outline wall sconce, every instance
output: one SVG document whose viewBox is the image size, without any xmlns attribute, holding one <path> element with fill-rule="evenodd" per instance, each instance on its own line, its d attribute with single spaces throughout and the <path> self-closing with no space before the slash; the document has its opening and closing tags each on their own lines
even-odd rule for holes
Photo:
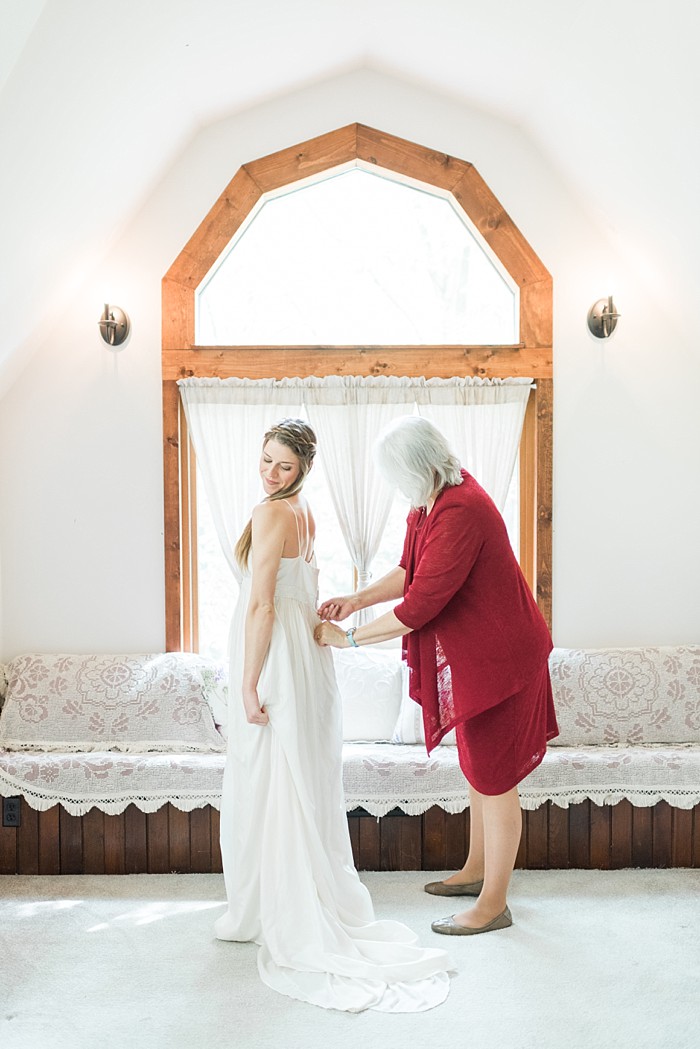
<svg viewBox="0 0 700 1049">
<path fill-rule="evenodd" d="M 98 323 L 102 339 L 111 347 L 121 345 L 128 337 L 130 330 L 130 322 L 126 312 L 119 308 L 105 303 L 103 315 Z"/>
<path fill-rule="evenodd" d="M 597 338 L 608 338 L 615 329 L 620 314 L 616 312 L 612 296 L 597 300 L 590 309 L 587 317 L 588 327 L 591 333 Z"/>
</svg>

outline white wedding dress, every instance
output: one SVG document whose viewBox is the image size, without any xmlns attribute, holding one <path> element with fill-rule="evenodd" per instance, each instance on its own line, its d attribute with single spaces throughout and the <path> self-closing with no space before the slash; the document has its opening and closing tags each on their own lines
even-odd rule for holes
<svg viewBox="0 0 700 1049">
<path fill-rule="evenodd" d="M 341 710 L 330 649 L 319 647 L 314 640 L 318 570 L 300 556 L 282 559 L 277 576 L 272 638 L 259 681 L 258 694 L 270 718 L 263 728 L 247 723 L 240 692 L 243 665 L 245 616 L 250 593 L 250 575 L 244 577 L 231 628 L 231 668 L 229 690 L 229 741 L 221 808 L 221 844 L 228 910 L 214 925 L 218 939 L 258 942 L 258 970 L 264 983 L 281 993 L 319 1006 L 349 1011 L 372 1009 L 389 1012 L 423 1011 L 439 1004 L 448 996 L 451 962 L 444 949 L 419 947 L 414 932 L 396 921 L 376 921 L 371 900 L 354 867 L 343 795 Z"/>
</svg>

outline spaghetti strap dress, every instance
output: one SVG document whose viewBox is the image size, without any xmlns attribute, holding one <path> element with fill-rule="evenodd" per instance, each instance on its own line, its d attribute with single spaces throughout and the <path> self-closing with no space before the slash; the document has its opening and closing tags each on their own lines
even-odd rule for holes
<svg viewBox="0 0 700 1049">
<path fill-rule="evenodd" d="M 331 649 L 317 646 L 312 634 L 319 620 L 316 614 L 318 569 L 300 554 L 296 557 L 282 557 L 276 580 L 272 637 L 258 683 L 259 700 L 269 714 L 269 724 L 262 727 L 247 723 L 241 696 L 246 612 L 250 595 L 251 575 L 244 575 L 230 631 L 229 739 L 221 806 L 221 848 L 228 906 L 214 927 L 218 939 L 258 943 L 257 969 L 263 982 L 280 993 L 318 1006 L 354 1012 L 370 1009 L 388 1012 L 414 1012 L 430 1009 L 447 999 L 452 964 L 444 949 L 421 947 L 414 932 L 395 920 L 376 920 L 370 896 L 354 868 L 342 784 L 342 723 Z"/>
</svg>

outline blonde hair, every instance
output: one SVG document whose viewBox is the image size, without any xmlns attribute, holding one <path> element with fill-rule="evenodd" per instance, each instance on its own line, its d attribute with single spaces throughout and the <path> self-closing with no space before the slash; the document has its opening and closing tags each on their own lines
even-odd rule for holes
<svg viewBox="0 0 700 1049">
<path fill-rule="evenodd" d="M 315 433 L 309 425 L 300 419 L 286 418 L 275 424 L 264 434 L 262 446 L 264 448 L 268 441 L 275 440 L 291 450 L 298 460 L 300 469 L 298 475 L 293 483 L 269 496 L 263 501 L 272 501 L 288 498 L 298 493 L 301 489 L 313 463 L 316 452 L 316 440 Z M 252 541 L 252 518 L 246 525 L 235 546 L 234 553 L 237 562 L 242 569 L 247 568 Z"/>
<path fill-rule="evenodd" d="M 387 426 L 379 436 L 374 446 L 374 457 L 380 471 L 386 480 L 401 491 L 410 500 L 413 507 L 424 506 L 432 495 L 444 487 L 457 485 L 462 483 L 459 461 L 452 452 L 443 434 L 428 420 L 418 416 L 403 416 Z"/>
</svg>

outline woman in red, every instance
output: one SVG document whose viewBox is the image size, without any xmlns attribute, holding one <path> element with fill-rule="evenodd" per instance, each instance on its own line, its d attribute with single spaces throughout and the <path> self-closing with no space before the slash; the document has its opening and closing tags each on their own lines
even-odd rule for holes
<svg viewBox="0 0 700 1049">
<path fill-rule="evenodd" d="M 391 425 L 380 438 L 375 449 L 379 469 L 411 502 L 401 565 L 361 592 L 327 600 L 318 611 L 324 622 L 315 630 L 318 643 L 338 647 L 362 646 L 403 635 L 404 655 L 410 669 L 410 695 L 422 708 L 428 753 L 455 727 L 459 761 L 470 788 L 470 851 L 462 870 L 443 881 L 424 886 L 432 895 L 474 897 L 471 908 L 433 923 L 433 931 L 462 936 L 504 928 L 513 924 L 506 896 L 519 844 L 522 822 L 517 784 L 543 760 L 547 741 L 558 734 L 548 670 L 552 639 L 514 556 L 503 520 L 489 496 L 453 457 L 441 433 L 424 418 L 406 417 Z M 403 597 L 395 609 L 370 623 L 345 631 L 329 620 L 343 620 L 358 609 Z"/>
</svg>

